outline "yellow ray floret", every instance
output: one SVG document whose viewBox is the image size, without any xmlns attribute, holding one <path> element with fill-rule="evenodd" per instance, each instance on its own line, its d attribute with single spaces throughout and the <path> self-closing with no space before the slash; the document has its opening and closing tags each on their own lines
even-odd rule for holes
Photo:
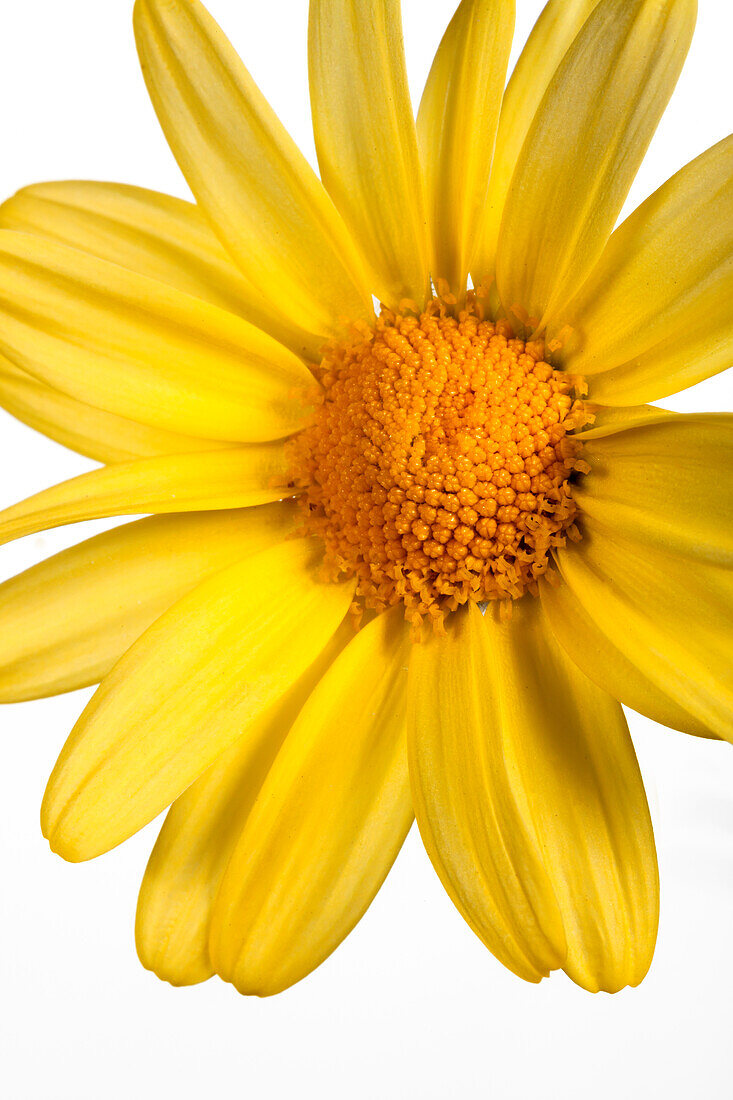
<svg viewBox="0 0 733 1100">
<path fill-rule="evenodd" d="M 350 620 L 345 620 L 321 653 L 282 698 L 247 725 L 242 735 L 208 770 L 177 799 L 169 811 L 150 858 L 139 894 L 136 921 L 136 944 L 141 963 L 175 986 L 203 981 L 214 973 L 209 950 L 209 934 L 213 909 L 221 881 L 264 782 L 278 752 L 307 699 L 354 633 Z"/>
<path fill-rule="evenodd" d="M 729 569 L 702 560 L 694 561 L 665 551 L 641 538 L 625 539 L 587 517 L 583 525 L 583 538 L 571 551 L 557 550 L 559 572 L 587 613 L 592 617 L 603 635 L 660 691 L 713 735 L 733 741 L 733 651 L 730 638 L 730 618 L 733 605 L 733 574 Z M 599 679 L 599 661 L 592 651 L 573 654 L 591 678 Z M 610 666 L 607 687 L 623 699 L 626 695 L 614 680 L 614 667 Z"/>
<path fill-rule="evenodd" d="M 413 820 L 405 741 L 406 657 L 411 643 L 397 608 L 366 625 L 331 666 L 298 717 L 268 775 L 225 874 L 213 911 L 210 946 L 214 967 L 243 992 L 265 995 L 279 992 L 308 973 L 334 949 L 363 914 L 385 877 Z M 347 737 L 343 725 L 345 712 L 350 714 Z"/>
<path fill-rule="evenodd" d="M 428 233 L 422 180 L 401 35 L 399 0 L 312 0 L 309 21 L 309 72 L 314 133 L 320 170 L 324 184 L 350 228 L 371 275 L 374 294 L 395 309 L 405 297 L 422 304 L 429 289 Z"/>
<path fill-rule="evenodd" d="M 315 578 L 314 548 L 310 540 L 295 540 L 253 555 L 206 580 L 155 622 L 120 660 L 93 697 L 67 741 L 49 781 L 42 808 L 42 827 L 53 849 L 72 861 L 90 859 L 121 842 L 148 822 L 184 791 L 243 731 L 246 725 L 272 704 L 294 683 L 327 643 L 347 611 L 352 594 L 352 585 L 318 584 Z"/>
<path fill-rule="evenodd" d="M 42 530 L 105 516 L 209 510 L 252 506 L 292 496 L 289 463 L 285 446 L 277 442 L 187 455 L 165 455 L 107 466 L 54 486 L 0 512 L 0 544 Z"/>
<path fill-rule="evenodd" d="M 452 293 L 462 298 L 478 242 L 477 229 L 485 209 L 505 77 L 514 27 L 514 0 L 463 0 L 447 29 L 433 63 L 420 104 L 417 125 L 431 223 L 432 277 L 437 286 L 444 280 Z M 479 141 L 471 140 L 477 132 L 482 135 Z"/>
<path fill-rule="evenodd" d="M 733 135 L 696 158 L 653 194 L 614 232 L 592 276 L 561 316 L 570 331 L 558 359 L 589 378 L 590 396 L 606 404 L 619 405 L 659 399 L 727 368 L 733 359 Z"/>
<path fill-rule="evenodd" d="M 427 850 L 449 894 L 474 930 L 506 966 L 530 980 L 537 980 L 552 968 L 563 967 L 575 981 L 593 991 L 639 984 L 649 967 L 656 937 L 658 910 L 658 880 L 652 828 L 639 769 L 620 705 L 590 682 L 558 647 L 536 601 L 522 600 L 508 624 L 490 606 L 484 619 L 474 605 L 452 618 L 446 638 L 434 636 L 415 649 L 410 670 L 409 747 L 416 815 Z"/>
<path fill-rule="evenodd" d="M 165 454 L 179 454 L 217 449 L 237 444 L 177 433 L 114 414 L 81 401 L 49 385 L 16 366 L 0 354 L 0 406 L 31 427 L 63 445 L 99 462 L 108 463 L 129 461 L 136 458 Z"/>
<path fill-rule="evenodd" d="M 290 502 L 253 508 L 151 517 L 113 529 L 59 553 L 0 585 L 0 701 L 9 702 L 55 694 L 98 682 L 158 617 L 206 577 L 287 536 L 292 529 L 295 510 Z"/>
<path fill-rule="evenodd" d="M 26 234 L 0 231 L 0 351 L 19 367 L 77 399 L 119 415 L 171 431 L 225 440 L 261 441 L 285 436 L 303 424 L 303 405 L 293 398 L 312 387 L 312 377 L 300 358 L 242 318 L 150 278 L 69 247 Z"/>
<path fill-rule="evenodd" d="M 322 340 L 298 328 L 283 315 L 282 303 L 263 297 L 261 287 L 251 281 L 236 265 L 213 232 L 198 205 L 144 188 L 120 184 L 83 181 L 63 181 L 27 186 L 0 206 L 0 228 L 46 237 L 150 277 L 242 317 L 299 354 L 316 361 Z"/>
<path fill-rule="evenodd" d="M 497 283 L 505 309 L 519 308 L 537 323 L 548 322 L 578 289 L 599 258 L 679 75 L 695 24 L 697 0 L 605 0 L 594 9 L 564 57 L 538 109 L 514 170 L 497 244 Z"/>
<path fill-rule="evenodd" d="M 599 0 L 548 0 L 521 52 L 503 96 L 487 194 L 483 209 L 474 229 L 476 237 L 474 258 L 471 269 L 475 286 L 490 284 L 494 277 L 497 241 L 502 217 L 514 170 L 525 139 L 547 88 L 566 52 Z"/>
<path fill-rule="evenodd" d="M 317 177 L 284 128 L 218 26 L 198 0 L 136 0 L 134 22 L 139 55 L 148 90 L 169 143 L 196 198 L 250 284 L 259 287 L 264 299 L 288 303 L 288 319 L 302 328 L 325 338 L 339 330 L 341 319 L 371 319 L 371 296 L 360 258 L 342 220 Z"/>
</svg>

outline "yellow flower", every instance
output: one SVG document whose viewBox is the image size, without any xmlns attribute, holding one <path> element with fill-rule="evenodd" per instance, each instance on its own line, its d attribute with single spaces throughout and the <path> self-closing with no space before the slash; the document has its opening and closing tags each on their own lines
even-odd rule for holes
<svg viewBox="0 0 733 1100">
<path fill-rule="evenodd" d="M 321 183 L 287 135 L 221 32 L 197 0 L 137 0 L 134 25 L 148 92 L 197 205 L 127 186 L 69 182 L 28 187 L 0 207 L 0 401 L 24 421 L 105 465 L 0 513 L 2 540 L 94 517 L 152 513 L 48 559 L 0 588 L 0 699 L 14 702 L 101 682 L 61 753 L 45 794 L 41 822 L 53 849 L 73 862 L 108 851 L 171 806 L 143 879 L 136 936 L 143 964 L 177 985 L 219 974 L 245 993 L 272 994 L 299 980 L 327 957 L 367 910 L 416 816 L 425 847 L 447 891 L 476 934 L 509 969 L 533 982 L 559 967 L 590 991 L 638 984 L 651 962 L 658 917 L 657 861 L 645 793 L 621 704 L 686 733 L 733 740 L 730 621 L 733 610 L 733 429 L 728 415 L 676 415 L 647 404 L 722 370 L 731 361 L 733 143 L 727 139 L 685 167 L 612 233 L 629 187 L 677 79 L 694 29 L 695 0 L 550 0 L 503 92 L 515 12 L 511 0 L 462 0 L 441 44 L 414 124 L 406 82 L 398 0 L 311 0 L 308 61 Z"/>
</svg>

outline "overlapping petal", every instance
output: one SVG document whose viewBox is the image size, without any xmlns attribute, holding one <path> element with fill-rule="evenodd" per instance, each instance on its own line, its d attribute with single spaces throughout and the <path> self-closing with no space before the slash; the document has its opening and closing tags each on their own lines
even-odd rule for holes
<svg viewBox="0 0 733 1100">
<path fill-rule="evenodd" d="M 230 861 L 213 912 L 210 947 L 212 962 L 218 973 L 244 992 L 266 995 L 280 991 L 305 976 L 328 956 L 363 915 L 391 866 L 412 821 L 405 737 L 405 699 L 409 638 L 401 609 L 395 608 L 364 627 L 332 665 L 296 720 L 266 779 Z"/>
<path fill-rule="evenodd" d="M 321 175 L 325 185 L 357 241 L 375 281 L 374 292 L 393 309 L 406 297 L 422 307 L 428 290 L 429 262 L 427 223 L 415 127 L 406 75 L 399 0 L 311 0 L 309 28 L 309 70 L 315 139 Z"/>
<path fill-rule="evenodd" d="M 170 808 L 148 863 L 139 896 L 136 920 L 136 942 L 139 956 L 144 966 L 175 985 L 187 985 L 205 980 L 213 974 L 208 945 L 211 914 L 220 882 L 265 778 L 280 747 L 304 703 L 354 633 L 352 623 L 346 619 L 320 655 L 278 702 L 247 726 L 246 731 Z"/>
<path fill-rule="evenodd" d="M 118 527 L 61 552 L 0 585 L 0 702 L 11 702 L 55 694 L 96 683 L 109 672 L 116 661 L 159 616 L 207 576 L 287 536 L 292 530 L 295 510 L 287 503 L 239 510 L 154 517 Z"/>
<path fill-rule="evenodd" d="M 161 812 L 238 739 L 248 725 L 284 694 L 321 652 L 343 619 L 352 597 L 353 584 L 320 584 L 316 578 L 318 558 L 311 540 L 298 539 L 265 549 L 207 579 L 160 617 L 127 652 L 101 684 L 69 736 L 49 780 L 42 806 L 42 828 L 53 850 L 72 862 L 89 859 L 119 844 Z"/>
<path fill-rule="evenodd" d="M 497 248 L 497 282 L 503 305 L 541 326 L 554 319 L 589 275 L 606 243 L 684 62 L 695 24 L 697 0 L 600 0 L 572 43 L 549 86 L 532 123 L 516 165 L 501 224 Z"/>
<path fill-rule="evenodd" d="M 100 462 L 117 462 L 160 454 L 176 454 L 226 447 L 225 442 L 171 432 L 119 416 L 77 400 L 33 377 L 0 354 L 0 406 L 29 426 L 69 448 Z"/>
<path fill-rule="evenodd" d="M 668 417 L 584 443 L 583 457 L 591 467 L 572 492 L 582 511 L 604 529 L 628 539 L 635 539 L 668 552 L 729 567 L 733 564 L 733 414 L 692 414 Z"/>
<path fill-rule="evenodd" d="M 574 438 L 584 442 L 625 431 L 630 428 L 661 422 L 675 417 L 675 412 L 651 405 L 625 406 L 604 406 L 585 401 L 585 407 L 593 416 L 593 420 L 574 434 Z"/>
<path fill-rule="evenodd" d="M 281 303 L 284 314 L 296 326 L 325 338 L 338 331 L 342 320 L 370 319 L 372 311 L 370 288 L 354 244 L 324 188 L 275 115 L 219 27 L 197 0 L 136 0 L 134 21 L 138 50 L 147 87 L 164 133 L 195 197 L 249 283 L 260 290 L 263 299 Z"/>
<path fill-rule="evenodd" d="M 91 519 L 117 515 L 137 515 L 249 507 L 291 496 L 289 463 L 285 446 L 277 442 L 183 455 L 164 455 L 96 469 L 42 491 L 0 512 L 0 544 L 38 531 Z"/>
<path fill-rule="evenodd" d="M 549 0 L 543 10 L 523 48 L 503 96 L 488 191 L 482 216 L 474 227 L 478 240 L 472 268 L 475 285 L 490 283 L 494 276 L 497 243 L 500 225 L 513 174 L 523 145 L 538 108 L 550 82 L 573 40 L 599 0 Z"/>
<path fill-rule="evenodd" d="M 563 315 L 574 332 L 559 356 L 566 368 L 589 378 L 591 399 L 616 405 L 659 399 L 727 368 L 733 361 L 733 135 L 717 144 L 681 170 L 649 198 L 614 232 L 590 277 Z"/>
<path fill-rule="evenodd" d="M 428 852 L 452 899 L 477 933 L 506 966 L 532 981 L 561 965 L 574 980 L 590 990 L 613 990 L 641 981 L 649 965 L 655 941 L 658 909 L 658 880 L 653 836 L 641 776 L 620 705 L 585 678 L 554 640 L 539 603 L 528 597 L 515 604 L 511 620 L 505 623 L 490 605 L 484 620 L 475 605 L 453 617 L 446 638 L 433 637 L 411 659 L 408 736 L 416 815 Z"/>
<path fill-rule="evenodd" d="M 704 560 L 694 561 L 639 539 L 623 539 L 588 517 L 583 519 L 583 540 L 556 553 L 561 575 L 585 616 L 592 620 L 611 646 L 662 694 L 669 697 L 677 713 L 689 714 L 695 725 L 691 732 L 707 731 L 708 735 L 733 741 L 733 650 L 729 628 L 733 611 L 733 571 Z M 596 649 L 577 647 L 573 655 L 587 674 L 630 705 L 645 712 L 642 693 L 632 686 L 625 691 L 615 659 L 605 666 Z M 671 724 L 686 728 L 684 723 L 675 720 Z M 649 709 L 650 718 L 658 716 Z"/>
<path fill-rule="evenodd" d="M 496 133 L 514 25 L 514 0 L 462 0 L 443 38 L 430 71 L 418 114 L 417 126 L 431 228 L 431 269 L 434 283 L 444 279 L 455 294 L 463 294 L 477 242 L 477 227 L 481 222 L 486 203 Z"/>
<path fill-rule="evenodd" d="M 0 234 L 0 351 L 19 367 L 74 398 L 123 417 L 170 431 L 216 439 L 258 441 L 282 437 L 302 425 L 305 414 L 303 399 L 313 385 L 312 375 L 296 355 L 241 318 L 157 281 L 73 248 L 30 235 L 3 230 Z"/>
<path fill-rule="evenodd" d="M 489 637 L 479 610 L 471 605 L 450 617 L 446 637 L 433 635 L 414 648 L 411 656 L 408 705 L 408 746 L 415 815 L 426 850 L 447 892 L 472 929 L 504 965 L 526 980 L 537 981 L 564 962 L 567 946 L 560 911 L 532 829 L 519 813 L 503 754 L 503 727 L 496 714 L 498 673 L 504 671 L 488 650 Z"/>
<path fill-rule="evenodd" d="M 546 615 L 556 638 L 569 655 L 593 682 L 625 705 L 663 725 L 695 736 L 713 737 L 717 736 L 673 699 L 638 666 L 633 651 L 622 652 L 599 626 L 592 609 L 579 600 L 569 585 L 561 579 L 557 584 L 541 579 L 540 590 Z"/>
<path fill-rule="evenodd" d="M 195 204 L 143 188 L 107 182 L 61 181 L 28 186 L 0 205 L 0 228 L 38 235 L 63 243 L 160 281 L 228 311 L 240 315 L 306 359 L 318 359 L 321 340 L 289 323 L 274 298 L 264 299 L 261 289 L 240 272 Z"/>
</svg>

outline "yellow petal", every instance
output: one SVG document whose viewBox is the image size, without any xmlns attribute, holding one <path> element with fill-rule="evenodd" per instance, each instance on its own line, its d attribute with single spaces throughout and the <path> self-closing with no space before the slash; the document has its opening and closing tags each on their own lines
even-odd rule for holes
<svg viewBox="0 0 733 1100">
<path fill-rule="evenodd" d="M 437 868 L 475 920 L 491 923 L 492 931 L 512 929 L 512 940 L 498 939 L 502 962 L 512 941 L 537 960 L 536 971 L 523 974 L 536 980 L 548 967 L 561 965 L 585 989 L 613 991 L 642 980 L 651 960 L 657 926 L 658 882 L 653 835 L 640 772 L 620 705 L 586 679 L 555 643 L 538 602 L 528 597 L 514 604 L 511 622 L 502 623 L 495 604 L 490 606 L 483 621 L 475 606 L 464 616 L 460 634 L 435 645 L 433 655 L 414 659 L 420 673 L 409 736 L 411 774 L 417 790 L 416 815 Z M 430 716 L 438 688 L 430 683 L 430 665 L 442 684 L 452 680 L 451 696 L 442 699 L 442 715 Z M 540 959 L 541 934 L 551 931 L 555 949 Z M 449 650 L 450 674 L 442 672 Z M 443 738 L 431 732 L 441 725 Z M 468 697 L 460 689 L 470 682 Z"/>
<path fill-rule="evenodd" d="M 512 622 L 502 625 L 495 605 L 487 612 L 484 623 L 495 664 L 494 683 L 505 725 L 504 751 L 521 814 L 534 825 L 562 916 L 569 950 L 564 968 L 572 979 L 589 990 L 615 991 L 627 985 L 637 985 L 647 972 L 654 950 L 658 920 L 659 888 L 654 840 L 644 786 L 621 705 L 590 682 L 556 644 L 539 602 L 527 598 L 515 604 Z"/>
<path fill-rule="evenodd" d="M 98 682 L 141 634 L 173 604 L 207 576 L 287 536 L 293 528 L 293 505 L 287 503 L 230 511 L 154 517 L 115 528 L 56 555 L 0 585 L 0 703 L 52 695 Z"/>
<path fill-rule="evenodd" d="M 360 919 L 383 881 L 409 829 L 412 817 L 405 742 L 405 692 L 410 641 L 401 609 L 393 609 L 364 627 L 330 668 L 299 715 L 269 773 L 234 852 L 215 903 L 210 940 L 211 960 L 217 972 L 244 993 L 273 994 L 300 980 L 327 957 Z"/>
<path fill-rule="evenodd" d="M 42 828 L 53 850 L 72 862 L 89 859 L 116 846 L 147 823 L 176 798 L 240 737 L 247 724 L 280 698 L 320 653 L 347 612 L 354 586 L 316 582 L 318 564 L 311 540 L 299 539 L 265 549 L 209 578 L 167 611 L 132 646 L 103 681 L 68 738 L 50 778 L 42 805 Z"/>
<path fill-rule="evenodd" d="M 669 697 L 677 711 L 689 714 L 698 726 L 692 732 L 708 731 L 710 735 L 733 741 L 733 649 L 730 638 L 730 623 L 733 612 L 733 571 L 716 565 L 670 554 L 642 540 L 625 540 L 585 516 L 581 541 L 556 552 L 562 578 L 583 610 L 609 642 L 658 692 Z M 577 660 L 590 676 L 598 675 L 598 662 L 591 653 L 586 660 L 580 653 Z M 608 687 L 616 682 L 610 667 Z"/>
<path fill-rule="evenodd" d="M 280 303 L 291 323 L 324 338 L 338 330 L 341 319 L 372 318 L 371 297 L 358 253 L 324 188 L 267 103 L 219 27 L 197 0 L 136 0 L 134 22 L 139 55 L 148 90 L 168 142 L 195 197 L 251 286 L 260 288 L 264 302 Z"/>
<path fill-rule="evenodd" d="M 504 307 L 524 311 L 542 327 L 558 313 L 591 272 L 610 235 L 634 177 L 681 70 L 694 28 L 697 0 L 600 0 L 572 43 L 549 86 L 527 136 L 513 176 L 497 246 L 497 283 Z"/>
<path fill-rule="evenodd" d="M 676 413 L 656 406 L 649 405 L 609 407 L 595 404 L 591 402 L 585 402 L 585 406 L 594 416 L 593 421 L 576 433 L 574 437 L 585 442 L 624 431 L 630 428 L 664 421 L 674 417 Z"/>
<path fill-rule="evenodd" d="M 321 341 L 290 323 L 273 300 L 264 300 L 261 290 L 240 272 L 194 204 L 146 189 L 120 184 L 82 181 L 62 181 L 38 184 L 24 188 L 0 206 L 0 227 L 47 237 L 158 280 L 244 318 L 302 356 L 318 361 Z"/>
<path fill-rule="evenodd" d="M 624 704 L 662 725 L 696 736 L 715 737 L 713 733 L 673 700 L 646 676 L 634 659 L 634 654 L 628 655 L 620 651 L 600 628 L 590 609 L 584 606 L 567 583 L 562 580 L 552 584 L 543 578 L 540 582 L 540 590 L 546 615 L 556 638 L 572 659 L 594 683 Z"/>
<path fill-rule="evenodd" d="M 36 532 L 85 520 L 118 515 L 134 515 L 250 507 L 291 496 L 294 490 L 289 487 L 290 472 L 285 449 L 280 442 L 184 455 L 166 455 L 117 464 L 91 471 L 45 490 L 0 512 L 0 544 Z"/>
<path fill-rule="evenodd" d="M 107 463 L 125 461 L 139 457 L 170 453 L 175 454 L 225 447 L 225 442 L 174 433 L 121 417 L 79 401 L 44 383 L 16 367 L 0 354 L 0 406 L 31 427 L 67 447 L 98 461 Z"/>
<path fill-rule="evenodd" d="M 213 438 L 257 441 L 285 436 L 303 423 L 304 411 L 294 392 L 312 387 L 314 379 L 300 358 L 241 318 L 152 279 L 64 245 L 8 230 L 0 232 L 0 350 L 17 366 L 75 398 L 115 414 L 171 431 Z"/>
<path fill-rule="evenodd" d="M 520 815 L 503 755 L 504 732 L 499 707 L 504 669 L 489 648 L 490 637 L 477 607 L 473 604 L 449 617 L 446 636 L 433 635 L 414 647 L 410 662 L 408 705 L 408 751 L 415 814 L 426 850 L 448 894 L 475 933 L 504 965 L 526 980 L 537 981 L 564 962 L 567 949 L 561 914 L 533 832 Z"/>
<path fill-rule="evenodd" d="M 322 180 L 357 242 L 373 277 L 375 294 L 394 309 L 405 297 L 422 306 L 428 289 L 429 263 L 425 205 L 414 121 L 406 75 L 399 0 L 311 0 L 309 28 L 309 69 L 314 132 Z"/>
<path fill-rule="evenodd" d="M 687 387 L 728 367 L 733 361 L 733 135 L 688 164 L 640 206 L 613 234 L 592 274 L 564 313 L 564 319 L 575 331 L 561 353 L 561 361 L 569 370 L 589 377 L 591 398 L 617 405 L 654 400 Z"/>
<path fill-rule="evenodd" d="M 213 974 L 208 945 L 211 914 L 220 882 L 257 796 L 279 748 L 305 702 L 345 644 L 354 636 L 353 624 L 347 618 L 312 665 L 275 705 L 246 727 L 246 732 L 171 806 L 148 863 L 139 896 L 136 920 L 137 951 L 143 965 L 174 985 L 189 985 L 205 980 Z"/>
<path fill-rule="evenodd" d="M 441 278 L 459 295 L 465 292 L 468 273 L 477 242 L 477 228 L 485 209 L 494 145 L 514 24 L 514 0 L 462 0 L 443 38 L 430 71 L 418 113 L 417 130 L 425 179 L 432 234 L 432 274 L 435 285 Z"/>
<path fill-rule="evenodd" d="M 472 267 L 475 285 L 489 284 L 494 275 L 497 242 L 501 220 L 515 167 L 526 137 L 548 85 L 573 40 L 599 0 L 548 0 L 520 55 L 503 97 L 487 197 L 482 217 L 477 223 L 479 240 Z"/>
<path fill-rule="evenodd" d="M 733 414 L 690 414 L 676 415 L 587 442 L 582 455 L 591 469 L 574 487 L 573 494 L 583 513 L 612 533 L 630 539 L 637 539 L 663 550 L 729 566 L 733 565 Z"/>
</svg>

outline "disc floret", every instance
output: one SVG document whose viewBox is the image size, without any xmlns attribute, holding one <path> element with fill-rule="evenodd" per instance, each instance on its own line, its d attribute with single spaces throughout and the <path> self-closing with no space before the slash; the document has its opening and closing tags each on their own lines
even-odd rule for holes
<svg viewBox="0 0 733 1100">
<path fill-rule="evenodd" d="M 574 380 L 543 361 L 543 345 L 516 338 L 507 322 L 485 320 L 474 302 L 455 316 L 436 300 L 423 313 L 382 311 L 373 328 L 356 330 L 349 341 L 328 348 L 320 367 L 322 393 L 313 422 L 291 445 L 307 530 L 324 539 L 327 567 L 332 575 L 355 575 L 360 605 L 380 611 L 402 601 L 408 618 L 417 624 L 428 616 L 439 626 L 445 613 L 468 601 L 511 600 L 536 589 L 536 581 L 548 568 L 551 550 L 577 534 L 570 480 L 581 447 L 569 434 L 589 419 L 581 401 L 572 395 Z"/>
</svg>

